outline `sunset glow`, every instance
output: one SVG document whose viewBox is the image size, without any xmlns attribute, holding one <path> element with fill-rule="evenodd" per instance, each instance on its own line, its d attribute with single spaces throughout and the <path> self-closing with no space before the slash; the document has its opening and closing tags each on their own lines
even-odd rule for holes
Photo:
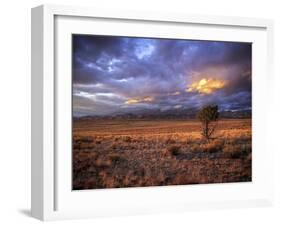
<svg viewBox="0 0 281 226">
<path fill-rule="evenodd" d="M 226 81 L 217 79 L 209 78 L 204 78 L 196 82 L 192 83 L 187 89 L 188 92 L 196 92 L 204 94 L 210 94 L 216 91 L 217 90 L 221 89 L 226 86 Z"/>
<path fill-rule="evenodd" d="M 151 97 L 145 97 L 143 98 L 132 98 L 126 101 L 125 103 L 131 105 L 141 103 L 151 102 L 155 99 Z"/>
</svg>

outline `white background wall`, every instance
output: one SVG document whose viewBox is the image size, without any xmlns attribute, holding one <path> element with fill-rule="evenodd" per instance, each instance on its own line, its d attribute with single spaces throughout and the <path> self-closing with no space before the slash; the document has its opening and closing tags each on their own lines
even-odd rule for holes
<svg viewBox="0 0 281 226">
<path fill-rule="evenodd" d="M 257 0 L 253 1 L 247 0 L 235 0 L 231 1 L 221 0 L 195 0 L 191 1 L 187 0 L 100 0 L 82 0 L 78 1 L 72 0 L 41 1 L 31 0 L 7 0 L 1 2 L 0 15 L 0 25 L 1 30 L 0 41 L 0 133 L 0 225 L 37 225 L 42 223 L 29 216 L 30 200 L 30 93 L 30 8 L 45 3 L 50 3 L 87 6 L 105 8 L 144 10 L 168 12 L 176 12 L 198 14 L 223 15 L 270 18 L 275 19 L 275 97 L 276 109 L 270 109 L 272 127 L 269 136 L 275 148 L 275 173 L 267 176 L 275 178 L 276 202 L 275 206 L 270 208 L 239 209 L 189 212 L 185 213 L 123 217 L 104 219 L 65 221 L 48 223 L 55 225 L 138 225 L 217 225 L 281 225 L 281 214 L 281 157 L 278 145 L 281 138 L 279 127 L 281 123 L 279 118 L 281 114 L 280 101 L 281 94 L 279 86 L 280 82 L 281 44 L 281 8 L 278 4 L 279 0 Z"/>
</svg>

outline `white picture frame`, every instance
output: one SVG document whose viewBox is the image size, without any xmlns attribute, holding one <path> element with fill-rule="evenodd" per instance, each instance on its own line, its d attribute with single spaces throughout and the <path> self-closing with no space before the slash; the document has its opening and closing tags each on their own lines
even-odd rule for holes
<svg viewBox="0 0 281 226">
<path fill-rule="evenodd" d="M 267 113 L 270 103 L 266 101 L 270 94 L 270 89 L 272 82 L 273 42 L 273 24 L 271 20 L 247 18 L 189 15 L 162 13 L 104 10 L 66 6 L 44 5 L 32 9 L 32 187 L 31 213 L 33 217 L 43 220 L 49 220 L 123 215 L 216 208 L 249 207 L 271 205 L 273 201 L 273 185 L 272 172 L 273 154 L 266 140 L 266 121 Z M 71 142 L 71 136 L 66 137 L 65 142 L 61 142 L 61 134 L 71 134 L 71 109 L 71 78 L 64 80 L 58 75 L 71 73 L 71 48 L 69 40 L 70 34 L 75 33 L 93 34 L 97 33 L 106 34 L 149 37 L 172 37 L 229 41 L 248 41 L 254 43 L 253 56 L 253 109 L 253 155 L 253 182 L 244 184 L 234 183 L 223 185 L 210 184 L 202 185 L 188 185 L 141 188 L 130 188 L 93 191 L 72 191 L 70 184 L 71 149 L 69 149 Z M 163 27 L 170 27 L 167 32 Z"/>
</svg>

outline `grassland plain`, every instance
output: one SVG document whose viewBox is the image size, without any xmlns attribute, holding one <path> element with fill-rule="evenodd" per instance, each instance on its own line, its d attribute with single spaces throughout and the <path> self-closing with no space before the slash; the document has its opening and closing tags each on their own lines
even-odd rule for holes
<svg viewBox="0 0 281 226">
<path fill-rule="evenodd" d="M 211 183 L 242 182 L 251 181 L 252 175 L 252 144 L 251 119 L 230 119 L 220 120 L 213 138 L 208 141 L 201 138 L 201 124 L 195 120 L 117 120 L 89 119 L 87 120 L 74 120 L 73 125 L 73 190 L 88 189 L 151 186 L 196 184 Z"/>
</svg>

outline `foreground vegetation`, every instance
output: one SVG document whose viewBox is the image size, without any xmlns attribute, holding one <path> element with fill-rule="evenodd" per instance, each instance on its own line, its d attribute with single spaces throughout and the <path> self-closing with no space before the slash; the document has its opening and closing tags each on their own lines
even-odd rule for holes
<svg viewBox="0 0 281 226">
<path fill-rule="evenodd" d="M 184 120 L 100 120 L 74 120 L 73 137 L 73 189 L 115 188 L 122 187 L 154 186 L 167 185 L 214 183 L 251 181 L 252 156 L 251 151 L 251 119 L 220 120 L 211 140 L 202 139 L 201 134 L 200 122 L 193 120 L 188 121 Z"/>
</svg>

